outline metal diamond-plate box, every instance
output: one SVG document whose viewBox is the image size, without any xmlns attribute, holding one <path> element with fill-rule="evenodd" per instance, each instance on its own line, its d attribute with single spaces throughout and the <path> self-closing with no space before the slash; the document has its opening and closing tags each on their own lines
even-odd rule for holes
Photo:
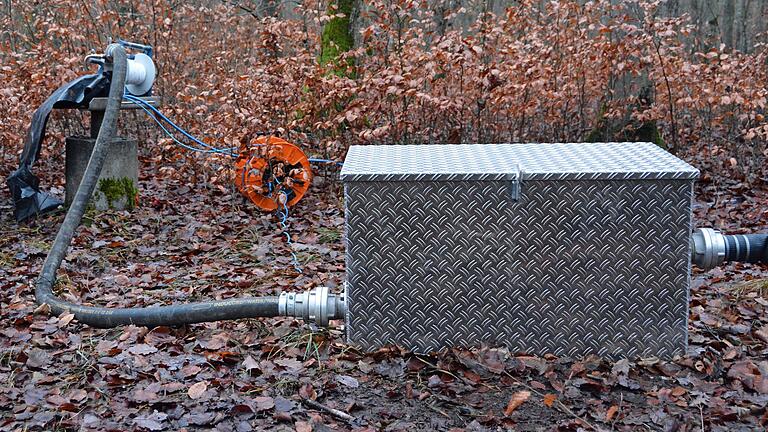
<svg viewBox="0 0 768 432">
<path fill-rule="evenodd" d="M 347 155 L 341 175 L 345 187 L 348 300 L 347 332 L 349 341 L 369 350 L 387 344 L 398 344 L 420 352 L 455 346 L 475 346 L 482 343 L 503 344 L 515 351 L 575 356 L 593 353 L 612 357 L 669 356 L 684 353 L 687 341 L 692 185 L 699 171 L 651 143 L 594 143 L 590 144 L 545 144 L 353 146 Z"/>
</svg>

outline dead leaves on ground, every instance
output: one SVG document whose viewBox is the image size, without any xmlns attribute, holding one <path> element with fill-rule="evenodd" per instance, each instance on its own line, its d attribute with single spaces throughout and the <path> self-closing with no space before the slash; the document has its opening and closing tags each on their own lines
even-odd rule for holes
<svg viewBox="0 0 768 432">
<path fill-rule="evenodd" d="M 730 265 L 695 277 L 691 294 L 690 355 L 668 361 L 653 358 L 615 361 L 593 357 L 581 359 L 531 356 L 490 347 L 474 350 L 454 349 L 430 356 L 416 355 L 396 347 L 386 347 L 371 353 L 361 353 L 343 343 L 340 331 L 316 332 L 287 320 L 247 320 L 180 327 L 93 329 L 79 324 L 71 314 L 53 317 L 33 303 L 30 287 L 45 253 L 40 253 L 1 270 L 0 297 L 3 324 L 0 328 L 0 410 L 9 414 L 0 421 L 0 428 L 50 429 L 52 425 L 88 431 L 101 429 L 158 431 L 201 428 L 298 430 L 350 429 L 395 431 L 543 427 L 570 430 L 597 428 L 632 431 L 645 426 L 655 429 L 682 430 L 684 425 L 705 422 L 706 429 L 758 429 L 766 426 L 766 370 L 768 301 L 758 281 L 766 276 L 765 267 Z M 250 214 L 206 188 L 162 198 L 174 205 L 138 210 L 132 215 L 107 215 L 79 232 L 80 242 L 73 247 L 72 260 L 60 273 L 67 281 L 65 295 L 112 306 L 151 305 L 200 299 L 273 294 L 279 289 L 342 283 L 344 267 L 341 243 L 323 243 L 332 253 L 318 249 L 303 275 L 295 274 L 270 215 Z M 317 227 L 341 233 L 343 222 L 336 203 L 326 196 L 298 209 L 291 222 L 298 242 L 310 244 L 320 238 Z M 37 232 L 22 231 L 1 211 L 2 222 L 20 251 L 54 235 L 56 217 L 41 221 Z M 350 415 L 358 423 L 351 423 L 305 405 L 306 399 Z M 171 195 L 181 187 L 168 179 L 156 186 Z M 206 251 L 190 245 L 208 243 L 228 246 Z M 117 232 L 127 226 L 134 230 L 138 241 Z M 723 215 L 713 209 L 697 216 L 700 220 Z M 106 242 L 96 255 L 88 248 L 98 240 Z M 751 207 L 739 207 L 739 212 L 750 212 Z"/>
<path fill-rule="evenodd" d="M 507 405 L 503 412 L 505 416 L 509 416 L 518 408 L 530 398 L 532 392 L 525 390 L 514 393 L 507 404 Z"/>
</svg>

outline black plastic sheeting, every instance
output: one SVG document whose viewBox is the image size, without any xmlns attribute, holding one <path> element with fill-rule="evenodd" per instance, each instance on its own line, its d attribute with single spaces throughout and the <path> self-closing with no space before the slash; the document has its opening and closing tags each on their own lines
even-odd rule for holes
<svg viewBox="0 0 768 432">
<path fill-rule="evenodd" d="M 53 108 L 86 108 L 94 97 L 103 97 L 107 96 L 110 80 L 109 73 L 100 73 L 80 77 L 66 84 L 55 91 L 34 113 L 26 137 L 24 149 L 20 159 L 19 168 L 12 173 L 6 180 L 14 202 L 14 215 L 18 223 L 37 215 L 54 210 L 64 203 L 60 200 L 39 189 L 39 179 L 33 174 L 32 169 L 35 162 L 39 157 L 49 114 Z"/>
</svg>

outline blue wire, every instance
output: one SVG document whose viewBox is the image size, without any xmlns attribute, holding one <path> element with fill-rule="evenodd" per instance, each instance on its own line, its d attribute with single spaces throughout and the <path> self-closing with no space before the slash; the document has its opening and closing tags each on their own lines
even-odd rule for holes
<svg viewBox="0 0 768 432">
<path fill-rule="evenodd" d="M 188 138 L 200 145 L 207 148 L 214 149 L 216 148 L 206 143 L 199 140 L 185 131 L 185 130 L 176 125 L 176 124 L 163 114 L 155 107 L 145 101 L 130 94 L 126 94 L 125 97 L 134 102 L 147 107 L 173 127 L 176 130 L 181 133 Z"/>
<path fill-rule="evenodd" d="M 278 210 L 277 213 L 281 219 L 280 223 L 283 230 L 283 234 L 285 234 L 287 243 L 291 251 L 292 263 L 295 269 L 299 273 L 304 273 L 299 262 L 297 256 L 293 250 L 291 237 L 287 230 L 287 220 L 289 212 L 287 205 L 288 195 L 284 192 L 279 192 L 284 196 L 285 200 L 283 203 L 284 212 Z"/>
<path fill-rule="evenodd" d="M 148 110 L 144 105 L 148 105 L 141 100 L 135 100 L 138 102 L 138 106 L 148 114 L 157 124 L 175 143 L 188 150 L 209 154 L 214 153 L 224 154 L 230 156 L 236 156 L 236 154 L 232 152 L 232 148 L 226 149 L 221 149 L 208 145 L 202 144 L 207 148 L 203 149 L 197 148 L 188 145 L 178 140 L 153 114 L 153 112 Z M 155 108 L 149 105 L 150 108 Z M 166 119 L 168 121 L 172 124 L 173 123 Z"/>
<path fill-rule="evenodd" d="M 213 148 L 206 149 L 202 149 L 190 146 L 180 141 L 169 131 L 165 127 L 150 111 L 141 104 L 138 104 L 139 107 L 146 112 L 165 133 L 178 145 L 188 150 L 198 152 L 210 154 L 215 153 L 220 153 L 230 155 L 232 153 L 228 153 L 224 150 Z"/>
<path fill-rule="evenodd" d="M 219 153 L 235 157 L 238 155 L 232 151 L 234 147 L 225 149 L 217 148 L 199 140 L 177 125 L 152 105 L 141 99 L 129 94 L 125 94 L 124 97 L 133 102 L 138 104 L 145 112 L 150 113 L 147 108 L 164 120 L 173 128 L 189 139 L 205 148 L 209 149 L 208 151 L 193 148 L 183 144 L 160 123 L 157 119 L 152 116 L 155 121 L 163 130 L 166 134 L 183 147 L 195 151 L 210 153 Z"/>
<path fill-rule="evenodd" d="M 343 166 L 343 162 L 336 161 L 327 159 L 315 158 L 309 158 L 309 162 L 312 163 L 318 163 L 335 164 L 338 166 Z"/>
<path fill-rule="evenodd" d="M 210 150 L 205 150 L 193 148 L 182 143 L 173 135 L 153 116 L 153 120 L 160 126 L 167 135 L 174 139 L 175 142 L 185 148 L 190 150 L 208 153 L 215 153 L 226 154 L 237 158 L 237 154 L 232 151 L 235 147 L 222 149 L 210 145 L 198 139 L 190 134 L 185 130 L 177 125 L 155 107 L 143 100 L 127 93 L 123 96 L 133 102 L 138 104 L 145 112 L 150 113 L 147 108 L 169 124 L 174 129 L 189 139 L 205 148 Z M 338 166 L 343 166 L 342 162 L 327 159 L 317 158 L 309 158 L 309 163 L 319 163 L 334 164 Z M 255 144 L 258 146 L 267 145 L 265 144 Z"/>
</svg>

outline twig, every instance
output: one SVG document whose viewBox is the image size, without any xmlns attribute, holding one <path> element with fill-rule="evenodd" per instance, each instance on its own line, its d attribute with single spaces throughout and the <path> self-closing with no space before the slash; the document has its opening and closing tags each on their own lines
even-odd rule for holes
<svg viewBox="0 0 768 432">
<path fill-rule="evenodd" d="M 343 411 L 329 407 L 316 401 L 306 398 L 302 398 L 302 402 L 309 407 L 314 409 L 328 413 L 332 416 L 350 423 L 356 422 L 356 418 L 349 414 Z"/>
<path fill-rule="evenodd" d="M 490 389 L 492 387 L 484 383 L 476 383 L 470 380 L 465 377 L 461 377 L 449 371 L 440 368 L 425 360 L 421 358 L 417 355 L 412 356 L 420 361 L 435 371 L 446 374 L 450 376 L 459 381 L 461 381 L 468 385 L 472 385 L 479 384 L 485 387 Z"/>
<path fill-rule="evenodd" d="M 611 424 L 611 430 L 612 432 L 615 428 L 615 424 L 621 414 L 622 410 L 623 400 L 623 393 L 624 392 L 620 393 L 620 399 L 617 412 Z M 702 427 L 702 432 L 704 432 L 704 430 Z"/>
</svg>

